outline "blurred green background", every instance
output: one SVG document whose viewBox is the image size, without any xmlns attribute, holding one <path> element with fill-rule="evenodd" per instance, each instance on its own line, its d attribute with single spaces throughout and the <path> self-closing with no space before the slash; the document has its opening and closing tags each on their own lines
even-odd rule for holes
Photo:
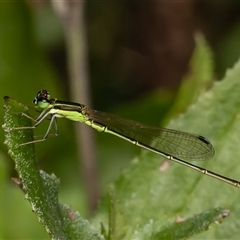
<svg viewBox="0 0 240 240">
<path fill-rule="evenodd" d="M 177 91 L 181 81 L 188 73 L 188 65 L 194 49 L 194 34 L 198 31 L 202 32 L 212 48 L 215 56 L 215 78 L 220 79 L 228 68 L 239 58 L 240 22 L 240 2 L 194 2 L 168 3 L 158 2 L 144 3 L 111 1 L 103 2 L 88 1 L 85 5 L 85 12 L 88 52 L 89 77 L 93 108 L 117 114 L 141 122 L 154 125 L 163 125 L 164 119 L 174 102 Z M 70 99 L 70 91 L 64 35 L 61 23 L 49 2 L 18 1 L 20 2 L 0 2 L 0 70 L 1 96 L 8 95 L 27 105 L 32 106 L 31 102 L 40 89 L 48 89 L 53 97 L 65 100 Z M 59 120 L 59 138 L 50 138 L 45 142 L 36 145 L 38 161 L 40 168 L 49 173 L 53 173 L 61 179 L 60 202 L 70 204 L 74 210 L 79 210 L 85 217 L 89 214 L 87 198 L 83 186 L 82 168 L 77 160 L 77 150 L 80 146 L 75 142 L 73 123 L 66 120 Z M 11 182 L 11 177 L 18 176 L 14 170 L 13 162 L 8 155 L 2 130 L 0 137 L 1 141 L 0 178 L 0 238 L 4 239 L 31 238 L 49 238 L 35 216 L 31 211 L 29 203 L 24 200 L 22 192 Z M 95 133 L 95 138 L 97 143 L 96 152 L 97 164 L 101 193 L 106 192 L 106 185 L 116 179 L 121 171 L 128 166 L 131 160 L 140 150 L 123 141 L 108 135 Z M 36 130 L 36 135 L 44 135 L 48 122 Z M 4 111 L 0 111 L 1 119 Z M 32 110 L 33 115 L 38 115 Z"/>
</svg>

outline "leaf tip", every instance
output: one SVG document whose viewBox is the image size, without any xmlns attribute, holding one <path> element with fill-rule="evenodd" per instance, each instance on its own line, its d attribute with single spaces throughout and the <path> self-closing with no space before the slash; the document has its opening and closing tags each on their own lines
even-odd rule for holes
<svg viewBox="0 0 240 240">
<path fill-rule="evenodd" d="M 3 98 L 5 102 L 9 101 L 10 97 L 8 96 L 4 96 Z"/>
</svg>

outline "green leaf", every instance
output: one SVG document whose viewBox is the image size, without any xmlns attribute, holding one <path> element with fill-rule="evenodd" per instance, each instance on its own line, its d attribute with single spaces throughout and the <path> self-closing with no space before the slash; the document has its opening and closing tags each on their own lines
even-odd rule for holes
<svg viewBox="0 0 240 240">
<path fill-rule="evenodd" d="M 110 195 L 110 205 L 104 198 L 98 217 L 104 226 L 110 214 L 108 234 L 109 239 L 147 239 L 151 238 L 156 239 L 165 237 L 180 239 L 198 234 L 226 215 L 223 209 L 228 208 L 231 212 L 231 216 L 218 228 L 213 228 L 194 238 L 215 239 L 222 238 L 229 239 L 238 238 L 240 221 L 238 216 L 240 211 L 239 203 L 240 191 L 230 185 L 199 173 L 174 162 L 165 161 L 161 162 L 162 157 L 144 150 L 139 157 L 134 159 L 129 169 L 125 170 L 113 187 L 113 191 Z M 33 140 L 31 130 L 12 130 L 18 126 L 30 126 L 30 120 L 22 115 L 21 112 L 27 113 L 27 108 L 6 97 L 4 128 L 6 135 L 6 143 L 14 160 L 21 179 L 16 181 L 26 194 L 26 198 L 30 201 L 41 222 L 54 238 L 83 239 L 100 239 L 101 237 L 93 226 L 77 214 L 72 213 L 71 209 L 58 204 L 58 182 L 56 178 L 39 171 L 35 159 L 33 145 L 16 148 L 18 144 Z M 228 71 L 223 81 L 215 83 L 212 89 L 200 95 L 196 103 L 190 106 L 186 113 L 179 116 L 179 118 L 170 122 L 169 128 L 201 134 L 209 139 L 215 147 L 216 153 L 214 159 L 204 162 L 199 161 L 194 164 L 203 166 L 210 170 L 238 180 L 240 169 L 239 159 L 240 153 L 240 137 L 239 111 L 240 101 L 239 95 L 240 89 L 240 61 L 232 69 Z M 187 220 L 183 224 L 176 225 L 173 221 L 179 217 Z"/>
<path fill-rule="evenodd" d="M 125 170 L 114 186 L 114 193 L 122 204 L 122 212 L 128 230 L 124 239 L 134 239 L 135 232 L 143 228 L 150 220 L 154 223 L 164 225 L 166 221 L 177 217 L 188 218 L 207 209 L 214 209 L 219 206 L 231 210 L 231 216 L 219 228 L 214 228 L 199 236 L 200 239 L 213 239 L 222 238 L 229 239 L 238 238 L 240 221 L 238 216 L 240 211 L 239 201 L 240 195 L 240 190 L 228 184 L 195 171 L 171 161 L 161 161 L 162 157 L 147 151 L 143 151 L 141 155 L 133 160 L 130 168 Z M 240 140 L 239 136 L 240 130 L 240 120 L 239 113 L 240 99 L 239 95 L 240 89 L 240 62 L 238 62 L 233 69 L 229 70 L 224 79 L 220 82 L 215 82 L 212 89 L 200 95 L 197 101 L 189 107 L 186 113 L 181 115 L 176 119 L 171 121 L 168 127 L 174 129 L 190 132 L 202 135 L 208 138 L 212 143 L 215 148 L 216 153 L 214 158 L 209 161 L 197 161 L 193 163 L 220 174 L 235 179 L 240 180 L 239 174 L 240 170 L 239 157 L 240 159 Z M 102 213 L 108 206 L 104 200 L 99 211 Z M 191 234 L 198 234 L 199 228 L 194 228 Z M 189 237 L 189 232 L 185 231 L 185 237 Z M 159 232 L 152 232 L 151 235 L 157 235 Z"/>
<path fill-rule="evenodd" d="M 191 104 L 196 101 L 197 97 L 212 85 L 214 78 L 214 68 L 213 55 L 211 50 L 208 44 L 201 33 L 197 33 L 195 36 L 196 47 L 191 58 L 189 65 L 189 70 L 182 80 L 176 96 L 174 104 L 166 117 L 165 122 L 167 122 L 173 117 L 182 112 L 186 111 L 187 107 Z"/>
<path fill-rule="evenodd" d="M 44 172 L 39 170 L 35 157 L 34 144 L 31 144 L 18 147 L 19 144 L 31 141 L 33 140 L 33 134 L 32 129 L 14 130 L 14 128 L 21 127 L 31 126 L 31 120 L 21 113 L 28 114 L 28 109 L 23 105 L 18 103 L 13 99 L 5 96 L 5 112 L 3 129 L 4 128 L 6 138 L 5 142 L 9 149 L 9 153 L 13 159 L 20 179 L 15 179 L 15 181 L 21 188 L 25 194 L 25 198 L 29 201 L 40 222 L 53 239 L 102 239 L 97 230 L 87 220 L 82 218 L 79 213 L 74 213 L 69 206 L 59 204 L 58 200 L 59 180 L 53 175 L 49 175 Z"/>
<path fill-rule="evenodd" d="M 225 218 L 229 215 L 229 211 L 224 209 L 219 208 L 215 208 L 217 209 L 208 210 L 191 218 L 185 219 L 177 219 L 169 224 L 165 224 L 159 232 L 153 235 L 148 236 L 149 240 L 157 240 L 165 239 L 163 240 L 172 239 L 185 239 L 194 235 L 198 233 L 206 231 L 213 225 L 219 224 Z M 160 224 L 155 223 L 152 227 L 159 228 Z M 148 231 L 151 232 L 155 232 L 156 230 L 154 231 Z"/>
<path fill-rule="evenodd" d="M 125 221 L 124 216 L 122 212 L 122 205 L 116 197 L 112 188 L 110 186 L 109 193 L 109 202 L 110 200 L 109 207 L 109 227 L 108 240 L 115 240 L 122 239 L 125 235 L 127 231 L 128 227 L 125 225 Z"/>
</svg>

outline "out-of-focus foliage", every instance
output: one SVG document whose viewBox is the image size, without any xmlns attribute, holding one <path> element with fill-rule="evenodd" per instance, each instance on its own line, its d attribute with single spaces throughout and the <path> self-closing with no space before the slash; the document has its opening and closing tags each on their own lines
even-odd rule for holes
<svg viewBox="0 0 240 240">
<path fill-rule="evenodd" d="M 46 87 L 53 97 L 64 98 L 66 82 L 66 66 L 63 67 L 61 59 L 65 57 L 63 49 L 64 43 L 60 26 L 50 6 L 20 1 L 10 2 L 0 2 L 0 96 L 8 95 L 22 102 L 31 106 L 31 102 L 38 90 Z M 112 58 L 110 47 L 117 43 L 119 39 L 112 39 L 122 30 L 117 28 L 124 28 L 120 17 L 125 5 L 110 5 L 100 8 L 90 3 L 87 7 L 88 13 L 88 27 L 92 27 L 89 41 L 91 49 L 90 76 L 95 79 L 98 85 L 93 85 L 94 93 L 99 92 L 94 104 L 102 107 L 113 102 L 116 104 L 115 94 L 109 90 L 110 85 L 115 86 L 113 76 L 123 77 L 114 73 L 114 65 L 108 65 Z M 60 133 L 58 138 L 49 138 L 47 142 L 36 145 L 38 163 L 39 167 L 50 173 L 54 172 L 61 180 L 60 195 L 61 202 L 72 205 L 74 211 L 78 210 L 85 216 L 85 198 L 78 169 L 76 158 L 76 148 L 81 147 L 75 145 L 72 123 L 67 121 L 61 120 L 59 124 Z M 1 238 L 15 239 L 19 237 L 33 239 L 37 236 L 44 238 L 48 236 L 40 224 L 38 224 L 36 216 L 31 212 L 29 203 L 23 199 L 23 193 L 11 183 L 10 177 L 17 176 L 13 169 L 13 164 L 7 153 L 6 147 L 2 144 L 0 151 L 0 185 L 1 191 L 0 206 L 0 228 Z M 138 150 L 129 144 L 117 139 L 113 140 L 112 136 L 106 136 L 98 134 L 96 138 L 98 142 L 98 148 L 99 170 L 101 174 L 102 190 L 106 193 L 106 185 L 110 180 L 118 178 L 119 173 L 129 165 L 130 160 Z M 164 119 L 164 115 L 174 102 L 173 93 L 164 89 L 158 89 L 154 93 L 146 95 L 139 100 L 120 106 L 112 111 L 126 117 L 147 123 L 157 124 Z M 217 75 L 224 74 L 226 67 L 230 67 L 239 57 L 237 44 L 239 23 L 237 19 L 232 26 L 230 21 L 224 36 L 213 42 L 216 53 Z M 189 201 L 199 207 L 196 211 L 191 212 L 191 216 L 209 208 L 221 205 L 222 194 L 227 196 L 238 190 L 229 187 L 220 192 L 214 192 L 222 187 L 223 182 L 207 191 L 205 185 L 211 186 L 210 182 L 216 182 L 206 177 L 205 184 L 198 186 L 197 190 L 201 189 L 201 202 L 210 204 L 202 206 L 197 201 L 198 197 L 191 195 Z M 224 207 L 229 208 L 233 205 L 228 223 L 224 225 L 223 229 L 216 228 L 216 233 L 214 237 L 222 237 L 224 233 L 236 232 L 237 209 L 235 205 L 224 200 Z M 213 163 L 221 157 L 217 157 L 208 164 L 213 164 L 211 168 L 232 177 L 231 171 L 223 171 L 223 167 L 235 168 L 237 163 L 232 162 L 239 157 L 233 148 L 235 156 L 231 156 L 229 152 L 220 159 L 226 162 L 217 165 Z M 188 176 L 189 169 L 185 171 L 181 169 L 183 183 L 190 181 L 192 176 Z M 218 153 L 222 149 L 232 149 L 232 147 L 217 143 L 214 137 L 210 136 L 216 144 Z M 35 133 L 42 136 L 45 132 L 48 122 Z M 168 173 L 172 178 L 168 181 L 175 184 L 174 176 L 178 171 L 174 169 L 173 173 Z M 219 122 L 227 113 L 212 119 L 212 123 Z M 206 200 L 210 191 L 215 193 L 211 201 Z M 188 130 L 195 132 L 201 131 L 197 125 Z M 198 121 L 201 122 L 206 112 L 202 112 Z M 215 26 L 210 33 L 214 36 L 214 29 L 223 29 Z M 94 32 L 99 33 L 104 37 L 100 39 Z M 38 113 L 32 110 L 31 114 L 35 117 Z M 2 131 L 0 139 L 3 144 L 4 139 Z M 107 55 L 110 61 L 102 61 Z M 3 111 L 0 111 L 0 116 L 3 120 Z M 114 106 L 108 105 L 103 111 Z M 208 131 L 199 133 L 208 135 Z M 225 139 L 232 136 L 237 136 L 228 134 Z M 222 11 L 226 8 L 222 3 Z M 177 193 L 179 189 L 175 189 L 173 193 Z M 125 86 L 121 86 L 119 89 L 123 90 Z M 172 199 L 176 196 L 171 193 Z M 187 196 L 183 201 L 188 201 Z M 109 84 L 104 88 L 105 83 Z M 228 103 L 222 102 L 223 105 Z"/>
<path fill-rule="evenodd" d="M 221 237 L 232 238 L 238 237 L 238 219 L 235 215 L 239 212 L 238 200 L 239 190 L 225 183 L 190 170 L 190 169 L 171 162 L 165 169 L 159 166 L 159 161 L 161 157 L 153 153 L 145 151 L 135 158 L 130 167 L 123 172 L 120 177 L 111 187 L 109 196 L 104 198 L 95 219 L 96 227 L 101 225 L 106 239 L 182 239 L 194 236 L 208 229 L 212 225 L 220 222 L 229 215 L 229 209 L 232 213 L 232 218 L 219 228 L 205 233 L 206 238 L 217 238 L 221 233 Z M 171 128 L 192 132 L 196 129 L 213 142 L 216 152 L 215 162 L 211 161 L 207 164 L 209 169 L 214 168 L 218 172 L 222 172 L 224 165 L 224 175 L 236 177 L 239 168 L 236 156 L 240 155 L 238 145 L 238 134 L 239 130 L 238 115 L 240 101 L 238 97 L 240 86 L 238 79 L 240 72 L 240 61 L 232 69 L 228 71 L 223 81 L 214 83 L 212 89 L 202 94 L 195 103 L 190 106 L 186 113 L 170 123 Z M 27 197 L 34 207 L 34 211 L 44 218 L 39 218 L 49 230 L 53 229 L 53 236 L 61 236 L 66 233 L 64 228 L 60 229 L 56 223 L 63 222 L 67 218 L 60 215 L 63 210 L 59 209 L 54 221 L 45 221 L 46 217 L 54 217 L 55 213 L 45 207 L 39 212 L 39 202 L 43 202 L 41 196 L 45 191 L 49 199 L 45 202 L 58 207 L 57 192 L 57 183 L 55 178 L 48 175 L 42 174 L 43 186 L 34 184 L 35 179 L 29 179 L 39 171 L 35 164 L 30 170 L 35 172 L 28 174 L 30 164 L 24 161 L 30 156 L 26 146 L 19 149 L 14 148 L 19 141 L 28 141 L 27 134 L 21 137 L 25 131 L 15 132 L 10 130 L 17 124 L 29 125 L 29 123 L 23 123 L 24 116 L 15 112 L 23 112 L 12 104 L 11 108 L 6 107 L 5 123 L 4 127 L 8 147 L 17 164 L 17 168 L 24 184 Z M 97 239 L 101 237 L 91 225 L 82 225 L 84 219 L 80 218 L 77 222 L 69 225 L 67 232 L 70 239 L 81 233 L 82 239 L 87 238 L 93 234 Z M 222 192 L 231 192 L 231 199 L 226 195 L 222 195 Z M 36 187 L 36 192 L 29 188 L 31 185 Z M 233 228 L 231 233 L 223 229 Z M 216 204 L 223 207 L 216 209 Z M 225 160 L 230 158 L 231 164 Z M 201 116 L 204 111 L 204 117 Z"/>
<path fill-rule="evenodd" d="M 133 235 L 137 232 L 143 233 L 138 239 L 145 239 L 150 236 L 148 231 L 144 232 L 143 229 L 147 228 L 151 225 L 151 234 L 155 236 L 162 231 L 158 228 L 161 223 L 169 218 L 179 216 L 183 218 L 194 213 L 218 206 L 229 209 L 231 213 L 231 217 L 223 224 L 218 228 L 213 229 L 203 235 L 199 235 L 199 239 L 237 238 L 239 233 L 238 226 L 239 222 L 238 215 L 240 210 L 238 202 L 240 194 L 239 189 L 217 180 L 191 170 L 176 163 L 170 161 L 166 169 L 163 168 L 158 155 L 149 152 L 145 152 L 134 159 L 130 167 L 126 169 L 113 186 L 115 197 L 118 201 L 118 206 L 115 211 L 116 218 L 123 215 L 120 226 L 128 229 L 124 239 L 134 239 Z M 239 119 L 239 110 L 240 100 L 239 96 L 240 86 L 239 78 L 240 74 L 240 60 L 235 65 L 233 69 L 229 70 L 224 78 L 221 82 L 215 82 L 212 89 L 199 96 L 198 100 L 188 108 L 185 114 L 181 114 L 179 118 L 171 121 L 168 127 L 174 129 L 184 130 L 190 132 L 200 133 L 209 138 L 214 145 L 216 153 L 214 158 L 207 162 L 195 162 L 195 164 L 200 165 L 228 177 L 239 180 L 238 175 L 240 168 L 238 155 L 240 155 L 239 146 L 240 142 L 239 135 L 240 130 Z M 108 208 L 107 199 L 104 200 L 99 211 L 98 220 L 104 218 L 104 214 Z M 179 239 L 181 235 L 181 234 L 169 239 Z M 151 224 L 149 222 L 151 218 Z"/>
</svg>

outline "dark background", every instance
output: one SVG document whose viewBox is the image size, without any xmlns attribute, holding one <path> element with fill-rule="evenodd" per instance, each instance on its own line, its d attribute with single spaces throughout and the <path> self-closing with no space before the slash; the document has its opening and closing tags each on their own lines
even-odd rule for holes
<svg viewBox="0 0 240 240">
<path fill-rule="evenodd" d="M 202 33 L 211 47 L 214 54 L 215 70 L 215 80 L 221 80 L 227 68 L 230 68 L 239 57 L 240 27 L 240 2 L 234 1 L 211 2 L 207 1 L 185 1 L 177 2 L 155 1 L 138 2 L 132 1 L 88 1 L 85 5 L 85 12 L 88 52 L 90 91 L 93 108 L 114 113 L 149 124 L 160 125 L 169 109 L 183 77 L 189 73 L 188 65 L 195 46 L 194 36 L 198 32 Z M 8 95 L 30 106 L 32 100 L 39 89 L 48 88 L 54 98 L 70 99 L 69 77 L 67 67 L 65 39 L 61 25 L 49 2 L 23 1 L 25 2 L 1 2 L 0 9 L 0 68 L 1 96 Z M 54 172 L 61 180 L 61 201 L 72 205 L 83 214 L 87 214 L 86 205 L 86 198 L 82 188 L 80 168 L 76 160 L 76 145 L 72 123 L 68 121 L 59 122 L 60 136 L 37 146 L 37 155 L 40 168 L 49 173 Z M 18 236 L 35 237 L 37 231 L 44 235 L 44 230 L 37 223 L 36 217 L 29 211 L 29 204 L 25 201 L 19 201 L 24 196 L 11 182 L 9 177 L 16 176 L 12 160 L 8 157 L 6 148 L 2 143 L 1 148 L 0 173 L 0 186 L 2 190 L 1 206 L 8 204 L 8 208 L 2 207 L 0 216 L 19 214 L 29 212 L 29 216 L 21 224 L 17 218 L 16 223 L 11 218 L 11 225 L 19 225 Z M 127 166 L 138 150 L 119 140 L 97 135 L 97 156 L 102 193 L 106 191 L 106 184 L 117 178 L 119 173 Z M 2 229 L 3 237 L 15 238 L 14 234 L 5 220 Z M 160 95 L 157 102 L 147 101 L 159 89 L 167 94 Z M 114 164 L 109 158 L 116 153 L 116 149 L 121 149 L 115 158 Z M 31 219 L 34 226 L 29 228 Z M 1 143 L 5 140 L 1 133 Z M 45 132 L 44 126 L 39 132 Z"/>
</svg>

